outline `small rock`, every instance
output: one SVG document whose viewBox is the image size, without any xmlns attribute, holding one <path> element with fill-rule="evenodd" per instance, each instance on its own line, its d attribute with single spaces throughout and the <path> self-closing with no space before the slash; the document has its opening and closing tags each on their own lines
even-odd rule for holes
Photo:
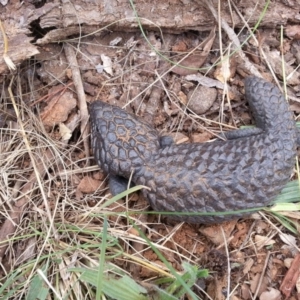
<svg viewBox="0 0 300 300">
<path fill-rule="evenodd" d="M 208 111 L 216 99 L 217 97 L 217 90 L 214 88 L 210 88 L 203 86 L 199 86 L 197 89 L 189 92 L 188 95 L 189 102 L 188 103 L 188 108 L 190 109 L 197 114 L 201 115 Z"/>
</svg>

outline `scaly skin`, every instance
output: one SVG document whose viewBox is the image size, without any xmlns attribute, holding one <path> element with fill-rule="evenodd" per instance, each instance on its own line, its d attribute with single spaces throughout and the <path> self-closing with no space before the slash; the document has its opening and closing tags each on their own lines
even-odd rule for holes
<svg viewBox="0 0 300 300">
<path fill-rule="evenodd" d="M 99 101 L 92 103 L 90 107 L 90 112 L 92 128 L 92 144 L 96 161 L 105 172 L 113 176 L 121 176 L 128 179 L 132 172 L 132 179 L 134 183 L 149 186 L 151 190 L 143 189 L 143 193 L 154 210 L 158 211 L 202 213 L 225 212 L 263 207 L 269 204 L 280 192 L 291 176 L 295 161 L 297 142 L 297 133 L 295 123 L 286 101 L 279 91 L 274 85 L 256 77 L 248 77 L 245 83 L 246 96 L 255 119 L 257 129 L 247 130 L 238 130 L 227 135 L 229 140 L 204 143 L 174 144 L 160 145 L 158 133 L 149 125 L 121 109 Z M 172 219 L 194 223 L 214 223 L 239 217 L 246 214 L 231 214 L 214 216 L 192 215 L 194 216 L 182 215 L 172 216 Z"/>
</svg>

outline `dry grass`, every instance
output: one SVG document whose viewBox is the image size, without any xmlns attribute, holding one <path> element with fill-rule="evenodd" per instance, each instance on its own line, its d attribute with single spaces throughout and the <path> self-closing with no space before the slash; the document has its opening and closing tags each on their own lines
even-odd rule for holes
<svg viewBox="0 0 300 300">
<path fill-rule="evenodd" d="M 17 77 L 13 79 L 10 96 L 5 82 L 1 97 L 4 112 L 11 103 L 16 103 L 15 108 L 18 122 L 10 122 L 8 128 L 1 128 L 0 159 L 1 178 L 0 176 L 1 223 L 10 222 L 14 233 L 1 245 L 2 257 L 1 266 L 2 280 L 0 286 L 0 299 L 103 299 L 105 294 L 107 298 L 124 299 L 148 299 L 152 296 L 156 299 L 184 299 L 184 295 L 189 295 L 190 299 L 198 299 L 206 293 L 201 289 L 202 278 L 208 275 L 206 271 L 199 271 L 199 253 L 205 253 L 208 249 L 206 244 L 209 239 L 198 235 L 198 230 L 185 224 L 173 226 L 160 222 L 160 217 L 150 215 L 146 218 L 144 212 L 148 205 L 134 195 L 125 195 L 126 201 L 120 200 L 123 195 L 112 199 L 106 187 L 105 181 L 92 193 L 79 193 L 78 185 L 84 176 L 95 176 L 98 172 L 98 166 L 88 164 L 90 157 L 84 156 L 84 141 L 80 132 L 76 129 L 72 132 L 73 136 L 69 142 L 63 142 L 57 134 L 57 129 L 46 130 L 39 117 L 41 107 L 36 98 L 47 95 L 49 86 L 36 83 L 36 78 L 28 73 L 37 67 L 33 64 L 20 69 Z M 140 71 L 143 64 L 130 65 L 132 53 L 141 51 L 141 49 L 120 47 L 119 51 L 125 53 L 115 64 L 123 70 L 113 77 L 107 77 L 97 91 L 107 98 L 111 96 L 110 91 L 121 86 L 127 95 L 126 106 L 138 101 L 142 110 L 142 104 L 153 88 L 159 86 L 166 97 L 163 104 L 178 110 L 176 120 L 158 120 L 157 125 L 163 131 L 186 131 L 186 121 L 192 129 L 203 130 L 217 136 L 223 127 L 232 128 L 232 111 L 228 91 L 224 90 L 224 103 L 228 101 L 229 112 L 219 111 L 213 115 L 214 119 L 205 116 L 201 117 L 186 112 L 178 96 L 168 83 L 176 83 L 176 78 L 168 77 L 169 82 L 165 78 L 169 73 L 171 67 L 161 74 L 153 74 L 152 82 L 144 82 L 126 81 L 136 72 Z M 244 240 L 234 250 L 229 238 L 222 231 L 226 262 L 230 271 L 230 261 L 241 253 L 248 253 L 256 259 L 265 254 L 268 243 L 259 246 L 250 236 L 258 222 L 263 222 L 263 218 L 254 222 L 249 231 L 243 235 Z M 223 278 L 228 297 L 239 289 L 239 285 L 251 279 L 245 275 L 235 278 L 228 271 Z M 82 39 L 77 48 L 81 54 L 85 55 L 81 48 L 87 41 Z M 264 272 L 261 278 L 271 269 L 266 258 Z M 292 190 L 295 198 L 299 200 L 299 190 L 295 186 Z M 231 57 L 230 49 L 225 49 L 222 57 Z M 183 232 L 190 241 L 189 247 L 183 241 Z M 153 51 L 145 46 L 144 51 L 148 56 Z M 297 231 L 290 223 L 283 223 L 292 230 Z M 279 228 L 280 222 L 272 223 L 271 227 Z M 283 217 L 276 215 L 281 222 L 288 222 Z M 220 41 L 226 40 L 220 36 L 225 33 L 219 29 Z M 225 81 L 230 80 L 226 69 Z M 6 240 L 5 231 L 0 238 Z M 226 118 L 231 122 L 223 123 Z M 238 48 L 233 51 L 243 52 Z M 225 63 L 225 58 L 218 60 Z M 267 218 L 267 223 L 274 219 Z M 59 82 L 58 77 L 52 80 Z M 260 290 L 258 285 L 255 294 Z M 208 247 L 216 247 L 211 243 Z M 131 93 L 136 88 L 136 94 Z M 206 299 L 212 299 L 208 294 Z M 221 279 L 215 277 L 216 282 Z"/>
</svg>

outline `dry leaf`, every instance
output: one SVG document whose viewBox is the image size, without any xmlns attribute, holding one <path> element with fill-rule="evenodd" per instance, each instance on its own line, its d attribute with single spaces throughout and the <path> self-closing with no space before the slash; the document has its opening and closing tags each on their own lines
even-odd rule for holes
<svg viewBox="0 0 300 300">
<path fill-rule="evenodd" d="M 250 289 L 248 285 L 244 283 L 243 285 L 242 283 L 241 290 L 241 296 L 243 300 L 253 299 L 252 298 L 252 297 Z"/>
<path fill-rule="evenodd" d="M 79 184 L 77 188 L 77 190 L 83 193 L 84 193 L 88 194 L 93 192 L 97 190 L 101 184 L 102 182 L 91 177 L 87 176 L 83 177 Z"/>
<path fill-rule="evenodd" d="M 300 25 L 287 25 L 285 30 L 285 34 L 291 39 L 294 39 L 299 40 L 300 38 Z"/>
<path fill-rule="evenodd" d="M 203 65 L 207 58 L 211 49 L 213 42 L 215 38 L 215 28 L 213 28 L 210 33 L 208 37 L 198 46 L 198 48 L 203 47 L 203 49 L 201 53 L 195 51 L 193 52 L 182 61 L 178 60 L 180 66 L 177 66 L 175 66 L 172 70 L 172 72 L 183 76 L 197 73 L 199 68 Z M 187 67 L 187 68 L 180 67 L 182 66 Z"/>
<path fill-rule="evenodd" d="M 30 259 L 33 258 L 36 253 L 36 244 L 37 242 L 35 237 L 32 237 L 17 245 L 16 254 L 16 265 L 20 265 L 20 264 L 25 262 Z"/>
<path fill-rule="evenodd" d="M 3 58 L 6 64 L 10 70 L 16 70 L 16 66 L 11 59 L 7 54 L 3 54 Z"/>
<path fill-rule="evenodd" d="M 233 220 L 234 221 L 230 221 L 222 223 L 222 225 L 213 225 L 208 227 L 202 228 L 198 230 L 215 244 L 219 246 L 227 241 L 231 234 L 235 226 L 237 221 Z M 223 236 L 223 234 L 222 229 L 223 227 L 224 235 Z M 225 234 L 225 237 L 226 241 L 224 240 L 224 236 Z"/>
<path fill-rule="evenodd" d="M 247 259 L 247 260 L 244 265 L 243 271 L 244 275 L 247 274 L 248 274 L 248 273 L 252 267 L 254 263 L 254 260 L 251 258 Z"/>
<path fill-rule="evenodd" d="M 264 49 L 266 54 L 268 58 L 268 60 L 272 67 L 275 73 L 282 79 L 283 77 L 282 58 L 280 53 L 278 50 L 274 50 L 270 51 L 268 48 Z M 296 71 L 295 71 L 293 67 L 288 65 L 289 64 L 285 64 L 285 74 L 289 74 L 290 75 L 286 77 L 287 83 L 289 85 L 299 85 L 300 83 L 300 79 L 299 81 L 300 74 Z"/>
<path fill-rule="evenodd" d="M 59 131 L 63 141 L 67 141 L 71 138 L 72 134 L 71 130 L 64 124 L 63 123 L 59 123 Z"/>
<path fill-rule="evenodd" d="M 101 54 L 101 59 L 103 63 L 103 70 L 107 73 L 112 76 L 113 74 L 112 66 L 112 62 L 110 58 L 110 57 L 107 56 L 103 54 Z"/>
<path fill-rule="evenodd" d="M 261 279 L 261 273 L 257 273 L 250 282 L 250 285 L 251 291 L 254 295 L 256 291 L 256 290 Z M 264 276 L 261 283 L 258 294 L 259 295 L 263 292 L 267 290 L 268 283 L 268 279 Z"/>
<path fill-rule="evenodd" d="M 179 75 L 184 76 L 191 74 L 194 74 L 198 72 L 198 68 L 200 68 L 204 63 L 207 57 L 202 54 L 190 54 L 188 57 L 178 63 L 181 66 L 177 66 L 172 69 L 172 73 L 173 72 Z"/>
<path fill-rule="evenodd" d="M 300 220 L 300 212 L 298 211 L 281 211 L 280 213 L 285 216 L 291 218 L 298 220 Z M 299 112 L 300 114 L 300 109 Z M 293 203 L 288 203 L 291 204 Z"/>
<path fill-rule="evenodd" d="M 237 63 L 234 57 L 228 56 L 230 55 L 225 55 L 227 56 L 224 56 L 221 62 L 217 67 L 214 73 L 214 77 L 223 83 L 227 82 L 232 78 L 235 76 Z"/>
<path fill-rule="evenodd" d="M 292 258 L 287 258 L 285 259 L 284 260 L 284 266 L 289 269 L 291 266 L 294 259 Z"/>
<path fill-rule="evenodd" d="M 207 288 L 207 294 L 211 297 L 208 299 L 220 300 L 224 300 L 225 298 L 223 293 L 224 289 L 223 287 L 226 287 L 228 283 L 227 280 L 227 276 L 224 276 L 220 278 L 216 278 L 210 282 Z"/>
<path fill-rule="evenodd" d="M 64 91 L 63 94 L 60 93 L 54 97 L 53 97 L 44 110 L 40 115 L 44 126 L 48 126 L 52 127 L 67 120 L 68 116 L 72 109 L 76 108 L 76 100 L 74 97 L 72 92 L 68 91 Z M 49 90 L 49 94 L 53 94 L 54 93 L 58 90 L 62 90 L 62 86 L 57 86 Z"/>
<path fill-rule="evenodd" d="M 186 105 L 188 101 L 187 99 L 187 95 L 181 91 L 179 91 L 177 95 L 179 100 L 182 104 Z"/>
<path fill-rule="evenodd" d="M 139 231 L 137 229 L 133 228 L 129 228 L 127 231 L 127 233 L 137 236 L 140 236 Z"/>
<path fill-rule="evenodd" d="M 185 135 L 183 133 L 177 132 L 179 133 L 171 133 L 170 135 L 174 140 L 176 144 L 179 144 L 184 143 L 189 141 L 189 138 Z"/>
<path fill-rule="evenodd" d="M 279 235 L 280 239 L 286 244 L 295 248 L 297 243 L 296 240 L 297 239 L 293 236 L 288 234 L 284 234 L 282 233 L 280 234 Z"/>
<path fill-rule="evenodd" d="M 191 138 L 193 143 L 203 143 L 208 141 L 214 136 L 210 133 L 205 131 L 206 132 L 193 134 L 192 133 Z"/>
<path fill-rule="evenodd" d="M 255 241 L 258 248 L 263 247 L 267 245 L 270 245 L 275 244 L 275 240 L 271 239 L 268 237 L 259 235 L 255 235 Z"/>
<path fill-rule="evenodd" d="M 269 288 L 268 291 L 266 291 L 262 292 L 262 293 L 259 298 L 261 300 L 279 300 L 281 299 L 281 295 L 280 291 L 273 288 Z"/>
<path fill-rule="evenodd" d="M 217 80 L 204 76 L 201 74 L 193 74 L 185 76 L 187 77 L 184 78 L 189 81 L 195 81 L 199 83 L 200 85 L 208 87 L 215 87 L 219 89 L 224 89 L 224 84 Z"/>
<path fill-rule="evenodd" d="M 186 43 L 182 40 L 178 41 L 177 41 L 175 45 L 173 45 L 171 50 L 173 51 L 171 52 L 186 52 L 188 47 Z"/>
<path fill-rule="evenodd" d="M 116 37 L 116 38 L 110 41 L 109 45 L 111 46 L 115 46 L 119 44 L 122 40 L 122 37 Z"/>
</svg>

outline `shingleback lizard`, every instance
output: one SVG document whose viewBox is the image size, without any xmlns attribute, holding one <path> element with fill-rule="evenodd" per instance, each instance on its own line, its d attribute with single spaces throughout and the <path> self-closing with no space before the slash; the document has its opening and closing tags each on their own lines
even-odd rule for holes
<svg viewBox="0 0 300 300">
<path fill-rule="evenodd" d="M 266 206 L 278 195 L 291 176 L 295 162 L 297 143 L 297 131 L 293 116 L 289 109 L 288 104 L 276 86 L 257 77 L 248 77 L 245 82 L 245 93 L 256 124 L 256 128 L 235 130 L 226 134 L 227 141 L 217 140 L 212 142 L 200 143 L 174 144 L 171 139 L 159 137 L 158 132 L 148 124 L 131 114 L 119 108 L 100 101 L 93 102 L 89 107 L 92 137 L 92 146 L 95 158 L 100 168 L 110 176 L 110 188 L 114 194 L 126 189 L 127 180 L 132 175 L 132 182 L 150 187 L 141 191 L 155 211 L 160 211 L 194 213 L 208 213 L 233 211 Z M 194 223 L 214 223 L 239 217 L 246 214 L 231 214 L 229 215 L 204 216 L 190 215 L 172 215 L 172 219 Z"/>
</svg>

